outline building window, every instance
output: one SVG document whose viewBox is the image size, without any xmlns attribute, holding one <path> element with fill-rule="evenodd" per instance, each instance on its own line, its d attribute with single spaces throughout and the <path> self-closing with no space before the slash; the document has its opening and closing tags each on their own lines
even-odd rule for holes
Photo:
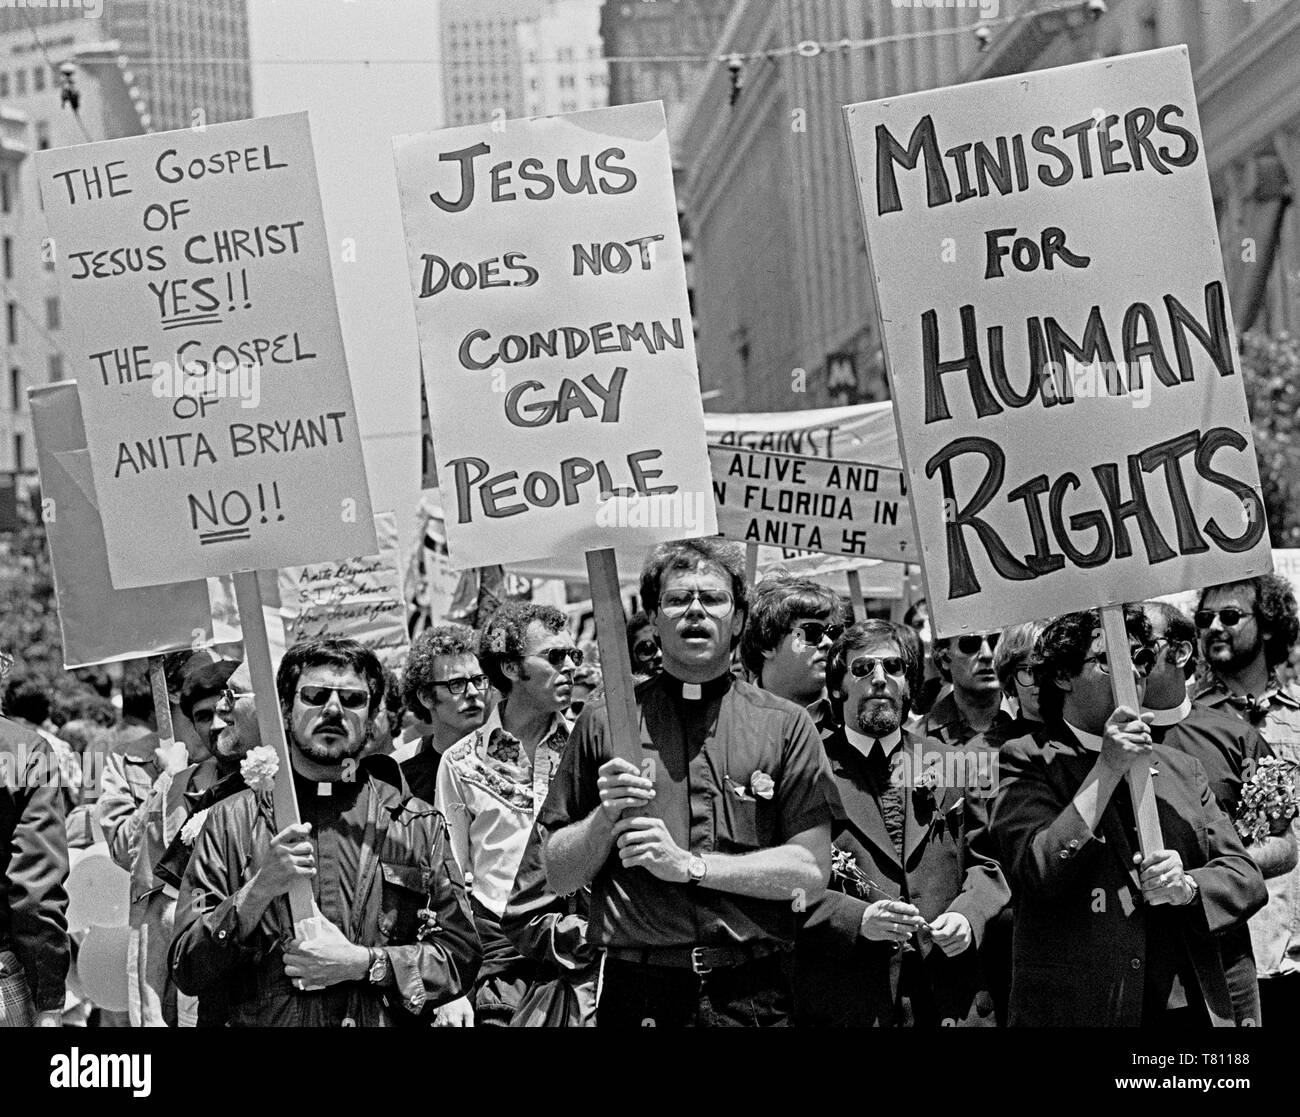
<svg viewBox="0 0 1300 1117">
<path fill-rule="evenodd" d="M 11 367 L 11 410 L 16 413 L 20 411 L 22 407 L 22 377 L 21 370 L 17 367 Z"/>
<path fill-rule="evenodd" d="M 50 382 L 56 382 L 64 379 L 64 362 L 63 355 L 59 353 L 54 353 L 49 355 L 48 360 L 48 373 Z"/>
<path fill-rule="evenodd" d="M 23 434 L 17 433 L 13 436 L 14 456 L 14 467 L 15 471 L 20 473 L 25 471 L 25 442 Z"/>
<path fill-rule="evenodd" d="M 36 92 L 44 91 L 46 85 L 46 71 L 44 67 L 38 66 L 33 70 L 33 87 Z"/>
<path fill-rule="evenodd" d="M 10 94 L 10 76 L 8 72 L 0 72 L 0 97 L 8 97 Z"/>
<path fill-rule="evenodd" d="M 588 85 L 592 88 L 602 88 L 604 85 L 603 75 L 597 73 L 593 73 L 588 76 Z"/>
<path fill-rule="evenodd" d="M 0 171 L 0 211 L 4 214 L 10 214 L 12 206 L 11 189 L 11 179 L 8 171 Z"/>
<path fill-rule="evenodd" d="M 38 150 L 47 150 L 50 146 L 50 129 L 48 121 L 41 120 L 36 122 L 35 130 L 36 132 L 36 142 Z"/>
<path fill-rule="evenodd" d="M 55 330 L 61 328 L 61 312 L 60 303 L 58 297 L 48 297 L 46 300 L 46 325 L 47 329 Z"/>
<path fill-rule="evenodd" d="M 20 96 L 27 94 L 27 75 L 26 70 L 20 68 L 14 72 L 15 94 Z"/>
<path fill-rule="evenodd" d="M 7 304 L 7 340 L 8 344 L 13 345 L 18 343 L 17 328 L 17 304 L 10 300 Z"/>
<path fill-rule="evenodd" d="M 3 237 L 3 272 L 5 280 L 11 280 L 14 278 L 13 267 L 13 238 L 7 235 Z"/>
<path fill-rule="evenodd" d="M 558 84 L 560 89 L 571 89 L 575 88 L 575 78 L 573 74 L 564 74 L 559 77 Z"/>
</svg>

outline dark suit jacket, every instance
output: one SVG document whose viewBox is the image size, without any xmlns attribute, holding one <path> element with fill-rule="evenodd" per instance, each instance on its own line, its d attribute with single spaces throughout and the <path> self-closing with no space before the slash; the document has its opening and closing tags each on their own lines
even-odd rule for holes
<svg viewBox="0 0 1300 1117">
<path fill-rule="evenodd" d="M 1138 1026 L 1142 1020 L 1148 912 L 1132 871 L 1133 850 L 1113 800 L 1103 813 L 1097 834 L 1088 828 L 1071 801 L 1096 761 L 1061 723 L 1005 744 L 999 753 L 1002 784 L 993 806 L 990 831 L 1016 896 L 1010 1022 L 1011 1026 Z M 1152 761 L 1158 815 L 1165 848 L 1176 851 L 1200 888 L 1199 898 L 1185 908 L 1171 908 L 1212 1022 L 1217 1026 L 1233 1026 L 1233 1013 L 1215 934 L 1241 924 L 1268 900 L 1264 882 L 1226 815 L 1216 804 L 1201 763 L 1177 751 L 1157 744 Z"/>
<path fill-rule="evenodd" d="M 934 789 L 905 788 L 904 857 L 901 863 L 865 774 L 865 762 L 839 730 L 824 741 L 838 805 L 834 847 L 853 856 L 859 868 L 893 899 L 905 894 L 928 921 L 949 910 L 969 919 L 975 942 L 965 953 L 949 959 L 925 938 L 923 970 L 941 1017 L 960 1021 L 968 1017 L 981 983 L 976 949 L 987 924 L 1009 900 L 1009 889 L 998 865 L 985 848 L 986 804 L 973 768 L 967 768 L 966 783 Z M 796 1021 L 811 1026 L 891 1026 L 899 1023 L 897 1007 L 901 956 L 890 944 L 868 941 L 859 934 L 862 915 L 868 904 L 884 897 L 873 892 L 864 897 L 844 891 L 853 887 L 832 876 L 831 891 L 811 910 L 796 942 Z M 969 750 L 905 732 L 902 748 L 910 755 L 961 757 Z M 945 767 L 960 772 L 950 761 Z"/>
</svg>

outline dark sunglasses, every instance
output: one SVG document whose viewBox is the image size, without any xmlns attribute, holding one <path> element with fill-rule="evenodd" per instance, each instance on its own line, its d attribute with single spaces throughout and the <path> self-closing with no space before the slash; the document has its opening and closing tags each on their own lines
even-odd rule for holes
<svg viewBox="0 0 1300 1117">
<path fill-rule="evenodd" d="M 1156 662 L 1156 653 L 1148 646 L 1131 650 L 1131 660 L 1134 668 L 1140 676 L 1145 677 L 1149 675 Z M 1086 658 L 1082 662 L 1096 662 L 1102 672 L 1109 674 L 1110 671 L 1107 652 L 1102 652 Z"/>
<path fill-rule="evenodd" d="M 725 616 L 731 611 L 733 604 L 732 594 L 725 590 L 706 589 L 697 591 L 684 589 L 676 589 L 665 592 L 660 599 L 660 608 L 667 618 L 676 618 L 685 614 L 696 600 L 708 616 L 718 618 Z"/>
<path fill-rule="evenodd" d="M 633 648 L 633 653 L 636 657 L 647 660 L 652 658 L 661 650 L 655 641 L 649 639 L 645 639 L 636 642 Z"/>
<path fill-rule="evenodd" d="M 575 667 L 581 666 L 584 661 L 584 653 L 578 648 L 564 648 L 559 647 L 533 654 L 544 659 L 553 667 L 557 669 L 563 666 L 566 659 L 571 659 Z"/>
<path fill-rule="evenodd" d="M 791 631 L 799 633 L 804 643 L 809 646 L 817 646 L 827 637 L 833 642 L 837 640 L 844 631 L 844 626 L 839 624 L 826 624 L 822 622 L 806 621 L 795 625 Z"/>
<path fill-rule="evenodd" d="M 477 691 L 482 692 L 487 689 L 488 679 L 487 674 L 476 674 L 478 675 L 453 677 L 444 681 L 431 683 L 432 686 L 446 688 L 451 696 L 459 697 L 465 694 L 469 686 L 473 685 Z"/>
<path fill-rule="evenodd" d="M 881 658 L 861 656 L 852 660 L 848 665 L 848 670 L 854 677 L 861 678 L 873 675 L 878 665 L 882 666 L 886 674 L 900 677 L 905 674 L 905 660 L 901 657 L 893 656 Z"/>
<path fill-rule="evenodd" d="M 331 694 L 337 694 L 340 705 L 345 708 L 355 710 L 367 707 L 370 701 L 370 696 L 368 690 L 316 685 L 298 687 L 297 694 L 304 705 L 315 707 L 323 707 L 329 702 Z"/>
<path fill-rule="evenodd" d="M 1245 618 L 1256 615 L 1252 612 L 1248 612 L 1232 607 L 1216 610 L 1205 609 L 1197 610 L 1194 615 L 1195 626 L 1199 629 L 1210 629 L 1217 615 L 1224 627 L 1234 627 Z"/>
<path fill-rule="evenodd" d="M 968 634 L 958 637 L 956 642 L 958 650 L 964 655 L 973 655 L 978 653 L 986 641 L 991 653 L 996 647 L 1000 638 L 999 631 L 986 634 Z"/>
</svg>

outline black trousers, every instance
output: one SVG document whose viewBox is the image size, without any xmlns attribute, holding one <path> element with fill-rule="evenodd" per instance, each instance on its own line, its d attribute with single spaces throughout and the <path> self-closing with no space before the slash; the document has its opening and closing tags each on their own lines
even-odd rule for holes
<svg viewBox="0 0 1300 1117">
<path fill-rule="evenodd" d="M 597 1027 L 788 1027 L 792 1008 L 790 952 L 778 952 L 736 967 L 719 968 L 699 976 L 689 969 L 648 965 L 609 958 L 605 963 L 596 1017 Z"/>
<path fill-rule="evenodd" d="M 1262 1027 L 1293 1028 L 1300 1022 L 1300 973 L 1260 978 L 1258 984 Z"/>
</svg>

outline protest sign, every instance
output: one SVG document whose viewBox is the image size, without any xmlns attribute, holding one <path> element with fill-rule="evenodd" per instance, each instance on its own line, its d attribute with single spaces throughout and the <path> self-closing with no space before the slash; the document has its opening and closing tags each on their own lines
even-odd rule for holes
<svg viewBox="0 0 1300 1117">
<path fill-rule="evenodd" d="M 67 324 L 113 585 L 121 589 L 374 552 L 373 524 L 350 384 L 341 338 L 307 117 L 296 114 L 37 152 L 35 158 L 46 218 L 58 250 Z"/>
<path fill-rule="evenodd" d="M 1269 544 L 1186 48 L 1177 47 L 848 106 L 845 110 L 900 438 L 936 631 L 947 636 L 1253 575 L 1270 569 Z"/>
<path fill-rule="evenodd" d="M 401 671 L 409 646 L 399 564 L 397 523 L 395 513 L 385 512 L 373 516 L 379 547 L 374 556 L 281 569 L 278 578 L 286 641 L 290 646 L 298 641 L 328 636 L 351 637 L 371 648 L 385 666 Z"/>
<path fill-rule="evenodd" d="M 460 569 L 619 546 L 642 549 L 661 540 L 715 534 L 716 528 L 672 175 L 662 105 L 651 103 L 397 137 L 394 147 L 436 460 L 452 561 Z"/>
<path fill-rule="evenodd" d="M 712 446 L 708 447 L 719 528 L 721 535 L 751 544 L 765 544 L 788 549 L 903 561 L 917 557 L 902 472 L 860 463 Z"/>
<path fill-rule="evenodd" d="M 65 667 L 70 668 L 158 655 L 162 652 L 214 642 L 207 585 L 202 579 L 130 589 L 113 589 L 102 526 L 75 382 L 67 381 L 28 390 L 41 484 L 43 523 L 49 543 Z"/>
</svg>

